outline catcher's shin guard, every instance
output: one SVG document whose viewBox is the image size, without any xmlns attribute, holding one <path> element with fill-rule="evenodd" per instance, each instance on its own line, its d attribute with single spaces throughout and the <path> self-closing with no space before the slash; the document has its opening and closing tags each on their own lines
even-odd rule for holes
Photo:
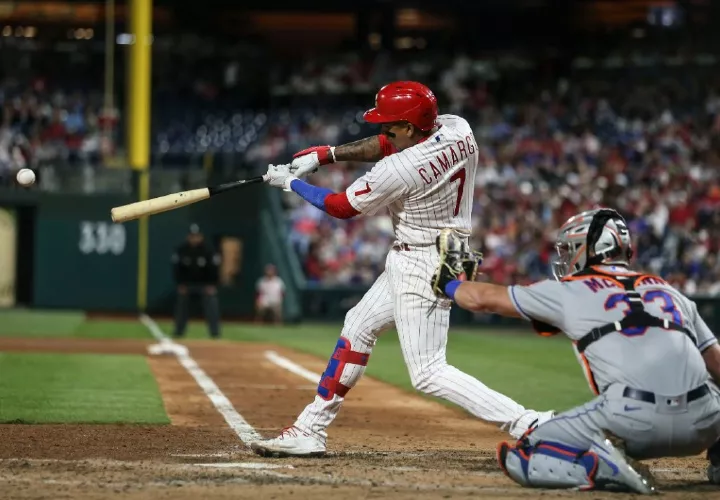
<svg viewBox="0 0 720 500">
<path fill-rule="evenodd" d="M 497 458 L 500 466 L 507 476 L 523 486 L 545 488 L 569 488 L 590 489 L 594 488 L 594 481 L 598 466 L 598 456 L 594 453 L 574 450 L 558 443 L 543 443 L 536 446 L 521 444 L 522 440 L 515 447 L 506 442 L 500 443 L 497 450 Z"/>
<path fill-rule="evenodd" d="M 643 494 L 652 494 L 656 492 L 653 478 L 646 469 L 628 458 L 607 439 L 599 439 L 594 442 L 589 450 L 579 450 L 560 443 L 543 441 L 531 446 L 526 439 L 521 439 L 514 447 L 505 442 L 501 443 L 497 450 L 497 458 L 500 466 L 507 476 L 524 486 L 543 488 L 570 488 L 582 490 L 620 488 Z"/>
<path fill-rule="evenodd" d="M 369 353 L 363 353 L 352 350 L 350 340 L 344 337 L 340 337 L 337 343 L 334 351 L 325 371 L 322 375 L 317 391 L 318 395 L 323 399 L 327 401 L 331 400 L 335 394 L 344 398 L 349 390 L 357 381 L 361 377 L 368 362 L 369 357 Z M 362 368 L 358 370 L 353 369 L 351 373 L 344 373 L 347 364 L 362 366 Z"/>
</svg>

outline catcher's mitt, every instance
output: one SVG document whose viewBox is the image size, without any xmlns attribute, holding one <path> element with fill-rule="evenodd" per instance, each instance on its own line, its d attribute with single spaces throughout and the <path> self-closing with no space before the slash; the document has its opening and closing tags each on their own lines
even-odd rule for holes
<svg viewBox="0 0 720 500">
<path fill-rule="evenodd" d="M 451 280 L 475 281 L 478 267 L 482 262 L 483 254 L 479 252 L 470 250 L 468 245 L 453 229 L 443 229 L 436 240 L 436 245 L 439 255 L 440 262 L 432 278 L 431 285 L 434 293 L 440 298 L 449 298 L 445 293 L 445 287 Z"/>
</svg>

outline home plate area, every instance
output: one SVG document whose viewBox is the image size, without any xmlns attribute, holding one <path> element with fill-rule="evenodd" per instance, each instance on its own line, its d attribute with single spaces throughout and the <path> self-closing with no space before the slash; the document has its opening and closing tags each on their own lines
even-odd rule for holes
<svg viewBox="0 0 720 500">
<path fill-rule="evenodd" d="M 219 401 L 215 393 L 211 400 L 181 358 L 185 354 L 153 356 L 146 349 L 155 342 L 65 339 L 61 341 L 24 339 L 14 344 L 7 338 L 2 345 L 3 350 L 63 351 L 105 353 L 144 353 L 156 378 L 171 425 L 50 425 L 0 424 L 0 498 L 105 498 L 112 496 L 131 499 L 276 498 L 486 498 L 508 499 L 538 497 L 630 498 L 625 494 L 524 490 L 505 477 L 495 462 L 495 446 L 506 434 L 458 410 L 366 377 L 350 394 L 341 413 L 329 432 L 329 452 L 325 457 L 309 459 L 269 459 L 255 456 L 240 439 L 237 426 L 212 403 Z M 273 345 L 252 343 L 196 341 L 189 345 L 189 356 L 247 424 L 256 433 L 269 438 L 291 422 L 313 396 L 315 387 L 308 378 L 323 371 L 325 361 Z M 703 457 L 649 462 L 661 483 L 663 497 L 680 499 L 720 498 L 720 490 L 706 484 Z M 278 364 L 278 359 L 287 359 L 299 370 Z"/>
</svg>

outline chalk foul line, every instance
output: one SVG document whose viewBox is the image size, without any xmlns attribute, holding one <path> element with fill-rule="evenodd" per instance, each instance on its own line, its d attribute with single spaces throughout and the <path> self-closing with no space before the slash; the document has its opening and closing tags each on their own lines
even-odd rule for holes
<svg viewBox="0 0 720 500">
<path fill-rule="evenodd" d="M 229 400 L 211 378 L 204 372 L 190 355 L 186 347 L 176 343 L 172 339 L 168 338 L 153 319 L 145 314 L 141 314 L 139 318 L 141 323 L 148 329 L 151 334 L 160 343 L 160 350 L 174 354 L 180 363 L 194 379 L 216 409 L 223 417 L 229 426 L 246 446 L 263 438 L 235 409 Z"/>
<path fill-rule="evenodd" d="M 265 351 L 264 356 L 271 362 L 315 384 L 319 383 L 321 376 L 322 375 L 309 370 L 289 359 L 280 355 L 274 351 Z"/>
</svg>

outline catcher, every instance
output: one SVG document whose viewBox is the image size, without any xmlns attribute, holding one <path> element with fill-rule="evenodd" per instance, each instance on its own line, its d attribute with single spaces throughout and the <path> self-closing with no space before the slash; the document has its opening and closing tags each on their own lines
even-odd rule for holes
<svg viewBox="0 0 720 500">
<path fill-rule="evenodd" d="M 646 494 L 658 491 L 649 470 L 634 460 L 698 455 L 720 438 L 720 395 L 714 382 L 720 381 L 720 348 L 715 337 L 698 313 L 696 305 L 657 276 L 632 271 L 628 266 L 633 253 L 629 231 L 623 217 L 614 210 L 603 208 L 581 213 L 569 219 L 560 229 L 556 244 L 557 256 L 552 265 L 555 280 L 546 280 L 527 286 L 500 286 L 487 283 L 463 282 L 462 276 L 478 265 L 478 256 L 467 249 L 451 230 L 443 230 L 436 242 L 441 259 L 431 283 L 437 297 L 453 299 L 461 308 L 528 319 L 542 336 L 562 332 L 570 338 L 595 398 L 530 429 L 516 444 L 500 443 L 497 449 L 498 464 L 511 479 L 524 486 L 542 488 L 608 489 L 620 488 Z M 708 478 L 717 483 L 720 478 L 720 443 L 708 450 Z"/>
</svg>

